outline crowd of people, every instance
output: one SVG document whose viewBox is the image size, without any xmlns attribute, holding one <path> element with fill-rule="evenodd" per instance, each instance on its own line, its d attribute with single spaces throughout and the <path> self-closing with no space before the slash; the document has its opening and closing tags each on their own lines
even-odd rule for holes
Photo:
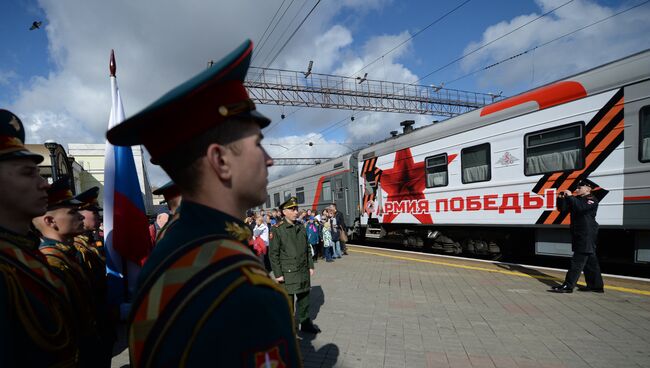
<svg viewBox="0 0 650 368">
<path fill-rule="evenodd" d="M 310 319 L 309 304 L 311 281 L 318 258 L 330 263 L 346 254 L 347 228 L 343 216 L 333 203 L 319 213 L 299 209 L 296 198 L 290 197 L 275 210 L 245 213 L 267 199 L 268 169 L 274 162 L 261 145 L 262 131 L 271 121 L 256 110 L 243 84 L 252 54 L 252 43 L 248 40 L 209 69 L 169 92 L 149 107 L 106 132 L 109 143 L 122 146 L 145 145 L 153 163 L 159 164 L 173 181 L 161 188 L 171 211 L 169 216 L 159 216 L 149 229 L 152 247 L 140 270 L 127 323 L 131 367 L 303 367 L 297 332 L 316 334 L 322 331 Z M 25 127 L 16 115 L 0 108 L 0 367 L 109 367 L 118 311 L 107 299 L 106 261 L 99 221 L 98 187 L 74 197 L 69 177 L 61 177 L 50 185 L 40 174 L 38 165 L 45 158 L 25 148 Z M 570 274 L 557 292 L 571 292 L 582 268 L 589 268 L 588 291 L 603 292 L 595 251 L 597 199 L 588 194 L 594 183 L 581 182 L 580 198 L 572 198 L 569 191 L 560 203 L 581 219 L 571 228 L 576 246 Z"/>
<path fill-rule="evenodd" d="M 311 257 L 316 262 L 320 259 L 331 263 L 347 254 L 346 245 L 349 231 L 342 214 L 337 211 L 336 204 L 332 203 L 325 208 L 319 213 L 308 209 L 299 209 L 295 222 L 305 228 Z M 264 210 L 255 211 L 251 210 L 247 211 L 247 216 L 244 221 L 249 227 L 253 235 L 251 244 L 256 254 L 262 258 L 269 271 L 271 270 L 268 260 L 269 233 L 271 228 L 281 223 L 284 217 L 280 209 L 273 209 L 268 212 Z"/>
</svg>

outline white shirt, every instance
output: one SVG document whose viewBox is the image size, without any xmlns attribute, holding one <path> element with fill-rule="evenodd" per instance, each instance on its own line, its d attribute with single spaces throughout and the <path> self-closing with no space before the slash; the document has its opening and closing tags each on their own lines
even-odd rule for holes
<svg viewBox="0 0 650 368">
<path fill-rule="evenodd" d="M 257 223 L 253 231 L 254 235 L 254 236 L 258 237 L 258 236 L 262 238 L 262 239 L 268 247 L 269 243 L 269 230 L 267 225 L 263 223 L 259 225 Z"/>
</svg>

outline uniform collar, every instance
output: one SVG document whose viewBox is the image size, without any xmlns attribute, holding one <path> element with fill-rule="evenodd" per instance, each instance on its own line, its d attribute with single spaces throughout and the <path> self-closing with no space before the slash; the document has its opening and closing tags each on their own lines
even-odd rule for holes
<svg viewBox="0 0 650 368">
<path fill-rule="evenodd" d="M 40 242 L 40 240 L 34 233 L 30 232 L 26 235 L 21 235 L 5 228 L 0 226 L 0 238 L 8 241 L 19 246 L 24 249 L 31 250 L 33 251 L 37 249 Z"/>
<path fill-rule="evenodd" d="M 203 235 L 218 234 L 228 234 L 237 239 L 243 238 L 248 234 L 243 234 L 247 231 L 250 234 L 250 228 L 241 220 L 216 209 L 194 202 L 187 200 L 183 200 L 178 210 L 179 214 L 179 221 L 187 223 L 198 229 L 207 232 Z"/>
</svg>

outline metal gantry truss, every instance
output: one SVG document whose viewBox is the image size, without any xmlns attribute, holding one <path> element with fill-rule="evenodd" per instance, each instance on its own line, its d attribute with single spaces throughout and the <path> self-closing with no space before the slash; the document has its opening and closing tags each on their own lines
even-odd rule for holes
<svg viewBox="0 0 650 368">
<path fill-rule="evenodd" d="M 423 114 L 451 117 L 482 107 L 502 97 L 494 94 L 481 93 L 430 86 L 374 80 L 358 77 L 357 79 L 341 76 L 266 68 L 250 67 L 245 84 L 254 102 L 261 104 L 370 111 Z"/>
<path fill-rule="evenodd" d="M 321 163 L 332 159 L 332 157 L 328 158 L 284 158 L 280 157 L 278 158 L 273 158 L 274 166 L 291 166 L 300 165 L 304 166 L 309 165 L 316 165 Z"/>
</svg>

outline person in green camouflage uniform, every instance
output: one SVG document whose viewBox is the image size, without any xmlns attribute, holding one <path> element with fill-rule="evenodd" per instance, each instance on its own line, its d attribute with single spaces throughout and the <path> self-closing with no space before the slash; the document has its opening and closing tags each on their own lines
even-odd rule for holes
<svg viewBox="0 0 650 368">
<path fill-rule="evenodd" d="M 296 222 L 298 215 L 298 207 L 296 198 L 292 197 L 280 205 L 280 209 L 284 217 L 283 221 L 273 226 L 271 230 L 269 249 L 269 256 L 274 276 L 282 284 L 289 295 L 292 302 L 296 300 L 295 304 L 301 331 L 311 333 L 319 333 L 320 329 L 312 323 L 309 314 L 310 279 L 314 272 L 314 263 L 310 253 L 310 249 L 307 239 L 305 226 Z"/>
</svg>

